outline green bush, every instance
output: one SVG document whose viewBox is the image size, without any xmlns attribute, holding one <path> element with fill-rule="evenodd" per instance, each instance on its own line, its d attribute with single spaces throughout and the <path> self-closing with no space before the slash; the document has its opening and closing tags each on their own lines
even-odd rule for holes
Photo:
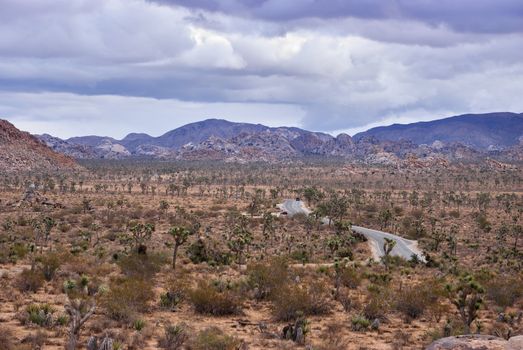
<svg viewBox="0 0 523 350">
<path fill-rule="evenodd" d="M 388 288 L 377 285 L 371 285 L 368 287 L 369 293 L 368 299 L 363 309 L 363 316 L 370 320 L 380 319 L 378 320 L 385 320 L 386 316 L 390 309 L 390 292 Z"/>
<path fill-rule="evenodd" d="M 179 324 L 177 325 L 170 325 L 166 326 L 164 331 L 164 335 L 159 341 L 159 347 L 163 349 L 170 350 L 178 350 L 182 349 L 184 345 L 187 341 L 189 337 L 186 324 Z"/>
<path fill-rule="evenodd" d="M 212 266 L 217 266 L 228 265 L 232 262 L 233 258 L 232 254 L 223 250 L 219 249 L 217 242 L 209 240 L 198 239 L 192 244 L 187 248 L 187 254 L 192 263 L 199 264 L 205 262 Z"/>
<path fill-rule="evenodd" d="M 241 310 L 243 302 L 243 298 L 237 290 L 226 288 L 221 288 L 215 284 L 204 281 L 200 281 L 195 289 L 189 290 L 189 298 L 197 313 L 206 314 L 217 316 L 238 314 Z"/>
<path fill-rule="evenodd" d="M 165 288 L 168 290 L 160 295 L 160 307 L 170 309 L 171 311 L 175 310 L 179 303 L 186 299 L 189 288 L 190 281 L 187 275 L 183 270 L 179 270 L 175 276 L 172 276 L 167 280 Z"/>
<path fill-rule="evenodd" d="M 248 283 L 249 287 L 255 291 L 254 295 L 257 300 L 272 299 L 277 294 L 279 289 L 286 285 L 289 281 L 289 273 L 287 263 L 284 259 L 274 259 L 268 263 L 255 263 L 248 266 L 247 269 Z"/>
<path fill-rule="evenodd" d="M 357 288 L 361 283 L 362 277 L 355 267 L 351 266 L 342 266 L 338 268 L 336 273 L 339 280 L 340 285 L 348 288 L 353 289 Z"/>
<path fill-rule="evenodd" d="M 313 283 L 307 287 L 296 285 L 282 287 L 275 296 L 272 308 L 275 318 L 280 321 L 291 321 L 296 320 L 299 316 L 322 315 L 327 314 L 330 310 L 331 307 L 328 301 L 328 293 L 324 285 L 321 281 Z"/>
<path fill-rule="evenodd" d="M 52 316 L 55 311 L 49 304 L 31 304 L 27 306 L 25 311 L 26 315 L 25 322 L 37 325 L 41 327 L 53 327 L 53 316 Z"/>
<path fill-rule="evenodd" d="M 55 274 L 56 270 L 65 262 L 71 257 L 66 253 L 68 252 L 55 251 L 53 252 L 48 252 L 38 258 L 38 262 L 40 263 L 40 267 L 44 276 L 47 281 L 51 281 Z"/>
<path fill-rule="evenodd" d="M 155 274 L 161 270 L 162 265 L 166 264 L 167 260 L 166 257 L 160 254 L 151 254 L 145 255 L 143 254 L 133 253 L 129 255 L 123 256 L 118 260 L 118 264 L 123 272 L 126 276 L 140 279 L 144 279 L 153 278 Z"/>
<path fill-rule="evenodd" d="M 15 283 L 18 289 L 23 292 L 37 292 L 43 285 L 45 280 L 44 278 L 44 274 L 38 269 L 33 270 L 29 269 L 24 269 L 20 274 L 17 279 Z"/>
<path fill-rule="evenodd" d="M 138 314 L 147 311 L 149 301 L 154 297 L 153 286 L 148 280 L 145 280 L 133 278 L 124 278 L 113 281 L 109 287 L 109 291 L 105 293 L 102 299 L 102 304 L 106 311 L 108 316 L 115 320 L 125 322 L 132 322 Z"/>
<path fill-rule="evenodd" d="M 514 305 L 518 299 L 520 299 L 523 295 L 523 279 L 516 276 L 512 276 L 500 275 L 491 280 L 486 283 L 487 288 L 487 294 L 488 298 L 494 302 L 499 306 L 503 308 L 510 307 Z"/>
<path fill-rule="evenodd" d="M 366 330 L 370 327 L 371 323 L 365 316 L 358 315 L 360 316 L 356 316 L 351 319 L 351 327 L 353 331 L 361 332 Z"/>
<path fill-rule="evenodd" d="M 24 244 L 17 242 L 19 243 L 16 243 L 11 247 L 10 256 L 14 257 L 16 259 L 22 259 L 26 257 L 26 256 L 29 252 L 29 248 Z"/>
<path fill-rule="evenodd" d="M 198 333 L 196 337 L 190 341 L 188 348 L 190 350 L 236 350 L 240 348 L 242 342 L 236 338 L 225 334 L 219 329 L 215 327 L 211 327 L 202 331 Z"/>
<path fill-rule="evenodd" d="M 146 324 L 144 320 L 142 319 L 135 319 L 133 323 L 133 328 L 137 331 L 139 332 L 143 330 Z"/>
<path fill-rule="evenodd" d="M 404 314 L 408 321 L 409 320 L 416 319 L 423 315 L 425 311 L 430 305 L 432 303 L 438 301 L 432 299 L 429 291 L 426 287 L 417 285 L 405 288 L 401 291 L 396 294 L 396 299 L 395 306 L 396 310 Z"/>
</svg>

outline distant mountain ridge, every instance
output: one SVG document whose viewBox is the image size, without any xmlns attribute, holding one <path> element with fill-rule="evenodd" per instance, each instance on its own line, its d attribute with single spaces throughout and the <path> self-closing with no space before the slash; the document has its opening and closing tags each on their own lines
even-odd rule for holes
<svg viewBox="0 0 523 350">
<path fill-rule="evenodd" d="M 283 130 L 286 132 L 300 135 L 304 133 L 313 134 L 321 134 L 300 129 L 293 127 L 285 127 L 273 128 L 259 124 L 241 123 L 237 123 L 219 119 L 208 119 L 201 121 L 188 124 L 167 132 L 159 137 L 153 137 L 144 133 L 132 133 L 128 135 L 121 140 L 117 140 L 111 137 L 95 136 L 73 137 L 64 141 L 73 144 L 78 144 L 86 146 L 96 147 L 106 142 L 116 143 L 126 147 L 132 154 L 140 146 L 145 145 L 161 147 L 171 149 L 178 149 L 189 143 L 198 144 L 208 139 L 212 136 L 224 139 L 229 139 L 242 134 L 251 134 L 269 131 Z M 330 137 L 328 134 L 322 134 L 326 137 Z"/>
<path fill-rule="evenodd" d="M 141 133 L 133 133 L 120 140 L 109 137 L 90 136 L 73 138 L 62 140 L 45 135 L 39 136 L 41 140 L 56 151 L 78 158 L 98 158 L 119 159 L 133 157 L 140 157 L 165 159 L 204 160 L 217 160 L 242 162 L 257 161 L 275 162 L 312 156 L 344 158 L 348 160 L 376 164 L 395 164 L 416 159 L 431 162 L 475 161 L 489 157 L 511 162 L 523 160 L 523 115 L 514 113 L 492 113 L 481 115 L 465 115 L 433 121 L 374 128 L 353 137 L 342 133 L 336 137 L 320 132 L 313 132 L 293 127 L 268 127 L 260 124 L 236 123 L 218 119 L 210 119 L 185 125 L 157 137 Z"/>
<path fill-rule="evenodd" d="M 518 144 L 520 139 L 523 135 L 523 114 L 503 112 L 501 113 L 475 114 L 468 114 L 442 119 L 426 122 L 420 122 L 408 124 L 396 124 L 389 126 L 377 127 L 358 134 L 354 135 L 355 140 L 365 137 L 374 137 L 381 141 L 392 141 L 409 140 L 417 144 L 431 144 L 436 141 L 440 141 L 446 143 L 458 142 L 479 149 L 496 149 L 509 147 Z"/>
</svg>

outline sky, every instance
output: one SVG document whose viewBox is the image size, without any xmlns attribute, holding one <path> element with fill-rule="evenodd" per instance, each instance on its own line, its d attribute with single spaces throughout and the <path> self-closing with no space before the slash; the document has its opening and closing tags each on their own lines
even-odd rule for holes
<svg viewBox="0 0 523 350">
<path fill-rule="evenodd" d="M 155 136 L 190 122 L 215 118 L 277 126 L 298 126 L 309 130 L 352 134 L 374 126 L 436 119 L 459 114 L 500 111 L 523 112 L 523 1 L 519 0 L 0 0 L 0 115 L 23 130 L 63 137 L 94 134 L 121 138 L 131 132 L 145 132 Z"/>
</svg>

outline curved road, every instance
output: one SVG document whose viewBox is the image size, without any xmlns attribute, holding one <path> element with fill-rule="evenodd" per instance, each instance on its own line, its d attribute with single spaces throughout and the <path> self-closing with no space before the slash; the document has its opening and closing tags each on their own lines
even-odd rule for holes
<svg viewBox="0 0 523 350">
<path fill-rule="evenodd" d="M 367 238 L 372 250 L 374 258 L 379 261 L 381 257 L 385 254 L 383 247 L 386 238 L 392 239 L 397 242 L 390 254 L 394 256 L 399 256 L 407 260 L 409 260 L 413 255 L 417 255 L 421 261 L 426 261 L 422 253 L 417 246 L 417 241 L 409 240 L 390 233 L 375 230 L 353 225 L 352 230 L 363 235 Z M 307 215 L 311 212 L 302 201 L 290 200 L 286 200 L 278 206 L 282 212 L 286 212 L 289 217 L 301 213 Z M 329 222 L 328 218 L 324 218 L 322 221 L 325 225 Z"/>
</svg>

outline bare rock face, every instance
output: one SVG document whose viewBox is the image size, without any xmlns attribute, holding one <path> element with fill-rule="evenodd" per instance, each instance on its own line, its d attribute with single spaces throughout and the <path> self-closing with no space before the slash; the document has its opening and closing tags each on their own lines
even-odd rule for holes
<svg viewBox="0 0 523 350">
<path fill-rule="evenodd" d="M 507 350 L 522 350 L 523 348 L 523 336 L 515 336 L 517 337 L 513 337 L 508 341 Z"/>
<path fill-rule="evenodd" d="M 507 347 L 509 343 L 506 340 L 492 336 L 482 335 L 466 335 L 462 336 L 451 337 L 440 339 L 430 345 L 426 350 L 505 350 L 512 349 Z"/>
</svg>

